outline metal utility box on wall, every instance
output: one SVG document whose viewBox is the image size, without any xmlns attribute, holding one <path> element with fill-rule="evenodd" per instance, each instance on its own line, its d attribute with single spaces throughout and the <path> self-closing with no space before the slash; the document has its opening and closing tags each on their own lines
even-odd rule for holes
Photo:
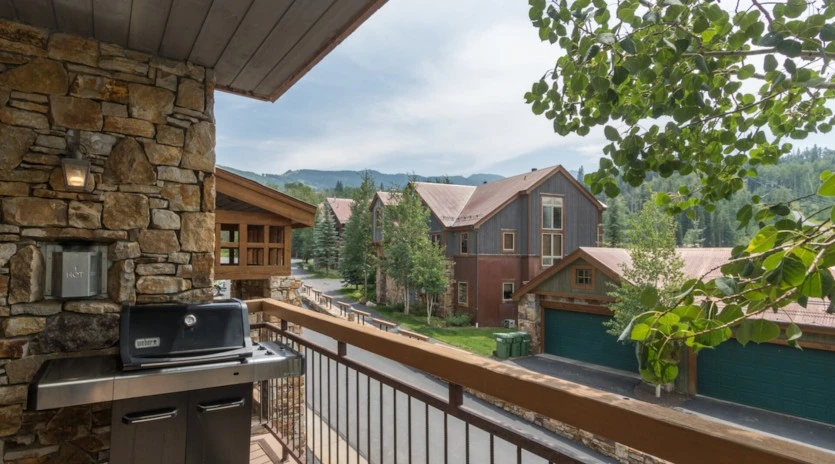
<svg viewBox="0 0 835 464">
<path fill-rule="evenodd" d="M 107 247 L 102 245 L 72 245 L 49 244 L 41 246 L 45 260 L 46 274 L 45 293 L 47 297 L 62 298 L 86 298 L 98 296 L 104 293 L 107 287 L 106 283 Z"/>
</svg>

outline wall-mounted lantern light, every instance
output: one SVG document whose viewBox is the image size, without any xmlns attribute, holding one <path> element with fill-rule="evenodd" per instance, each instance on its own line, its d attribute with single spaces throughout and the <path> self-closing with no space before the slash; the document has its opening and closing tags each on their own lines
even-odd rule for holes
<svg viewBox="0 0 835 464">
<path fill-rule="evenodd" d="M 82 158 L 82 148 L 80 144 L 80 135 L 79 131 L 68 131 L 68 156 L 62 159 L 62 168 L 64 179 L 65 188 L 69 191 L 87 191 L 88 189 L 90 170 L 90 161 Z"/>
</svg>

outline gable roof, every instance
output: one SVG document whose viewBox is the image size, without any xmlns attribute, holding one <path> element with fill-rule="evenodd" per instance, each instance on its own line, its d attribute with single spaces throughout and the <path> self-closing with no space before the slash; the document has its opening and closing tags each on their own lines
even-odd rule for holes
<svg viewBox="0 0 835 464">
<path fill-rule="evenodd" d="M 396 194 L 392 192 L 386 191 L 377 191 L 369 204 L 369 209 L 373 209 L 375 203 L 378 199 L 384 206 L 395 204 L 397 200 Z"/>
<path fill-rule="evenodd" d="M 459 216 L 477 187 L 463 185 L 420 182 L 412 182 L 417 192 L 432 212 L 442 223 L 446 227 L 451 227 Z"/>
<path fill-rule="evenodd" d="M 353 199 L 337 198 L 326 198 L 326 202 L 332 211 L 337 221 L 341 226 L 347 223 L 351 216 L 351 209 L 355 202 Z"/>
<path fill-rule="evenodd" d="M 628 249 L 619 248 L 580 247 L 550 268 L 542 272 L 514 293 L 513 300 L 517 301 L 524 295 L 534 290 L 541 284 L 579 259 L 584 259 L 613 280 L 619 282 L 623 276 L 623 268 L 632 264 Z M 728 262 L 731 257 L 731 248 L 676 248 L 677 252 L 684 262 L 682 272 L 685 278 L 716 278 L 722 275 L 719 267 Z M 835 327 L 835 314 L 826 313 L 827 304 L 823 298 L 810 298 L 806 308 L 794 302 L 786 306 L 776 313 L 769 311 L 763 313 L 763 318 L 776 322 L 793 322 L 800 325 Z"/>
<path fill-rule="evenodd" d="M 489 183 L 473 186 L 420 182 L 410 182 L 426 205 L 445 227 L 450 228 L 478 226 L 488 219 L 517 197 L 529 193 L 548 179 L 555 175 L 562 175 L 585 196 L 592 202 L 599 211 L 605 210 L 606 206 L 598 200 L 572 175 L 559 164 L 551 167 L 535 170 Z M 385 206 L 397 201 L 391 192 L 378 192 L 371 204 L 371 208 L 378 197 Z"/>
<path fill-rule="evenodd" d="M 315 219 L 316 206 L 305 202 L 266 186 L 218 167 L 215 172 L 217 193 L 231 199 L 229 206 L 233 207 L 242 203 L 290 219 L 293 227 L 313 227 Z M 224 209 L 222 205 L 218 204 L 217 208 Z"/>
</svg>

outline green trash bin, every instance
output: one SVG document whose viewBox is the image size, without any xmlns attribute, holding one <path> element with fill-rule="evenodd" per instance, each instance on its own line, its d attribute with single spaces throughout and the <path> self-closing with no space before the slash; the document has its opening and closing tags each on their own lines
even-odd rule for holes
<svg viewBox="0 0 835 464">
<path fill-rule="evenodd" d="M 522 338 L 519 332 L 513 332 L 508 334 L 512 337 L 511 357 L 518 357 L 522 355 Z"/>
<path fill-rule="evenodd" d="M 511 349 L 513 341 L 512 336 L 508 336 L 511 334 L 499 333 L 495 334 L 496 346 L 496 356 L 501 359 L 505 359 L 509 357 L 511 353 Z"/>
<path fill-rule="evenodd" d="M 531 337 L 529 333 L 525 332 L 519 332 L 521 340 L 521 356 L 529 356 L 530 352 Z"/>
</svg>

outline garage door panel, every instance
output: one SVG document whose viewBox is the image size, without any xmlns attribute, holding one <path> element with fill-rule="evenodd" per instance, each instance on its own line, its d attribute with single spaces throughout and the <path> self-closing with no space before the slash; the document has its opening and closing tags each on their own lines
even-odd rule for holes
<svg viewBox="0 0 835 464">
<path fill-rule="evenodd" d="M 545 352 L 551 354 L 590 363 L 637 373 L 638 369 L 634 346 L 618 343 L 616 337 L 606 333 L 607 328 L 603 324 L 609 316 L 551 309 L 545 309 Z"/>
<path fill-rule="evenodd" d="M 835 424 L 835 400 L 832 389 L 835 384 L 835 353 L 808 349 L 802 351 L 789 347 L 771 344 L 749 344 L 745 347 L 731 340 L 713 350 L 703 350 L 698 356 L 698 390 L 700 394 L 738 403 Z"/>
</svg>

